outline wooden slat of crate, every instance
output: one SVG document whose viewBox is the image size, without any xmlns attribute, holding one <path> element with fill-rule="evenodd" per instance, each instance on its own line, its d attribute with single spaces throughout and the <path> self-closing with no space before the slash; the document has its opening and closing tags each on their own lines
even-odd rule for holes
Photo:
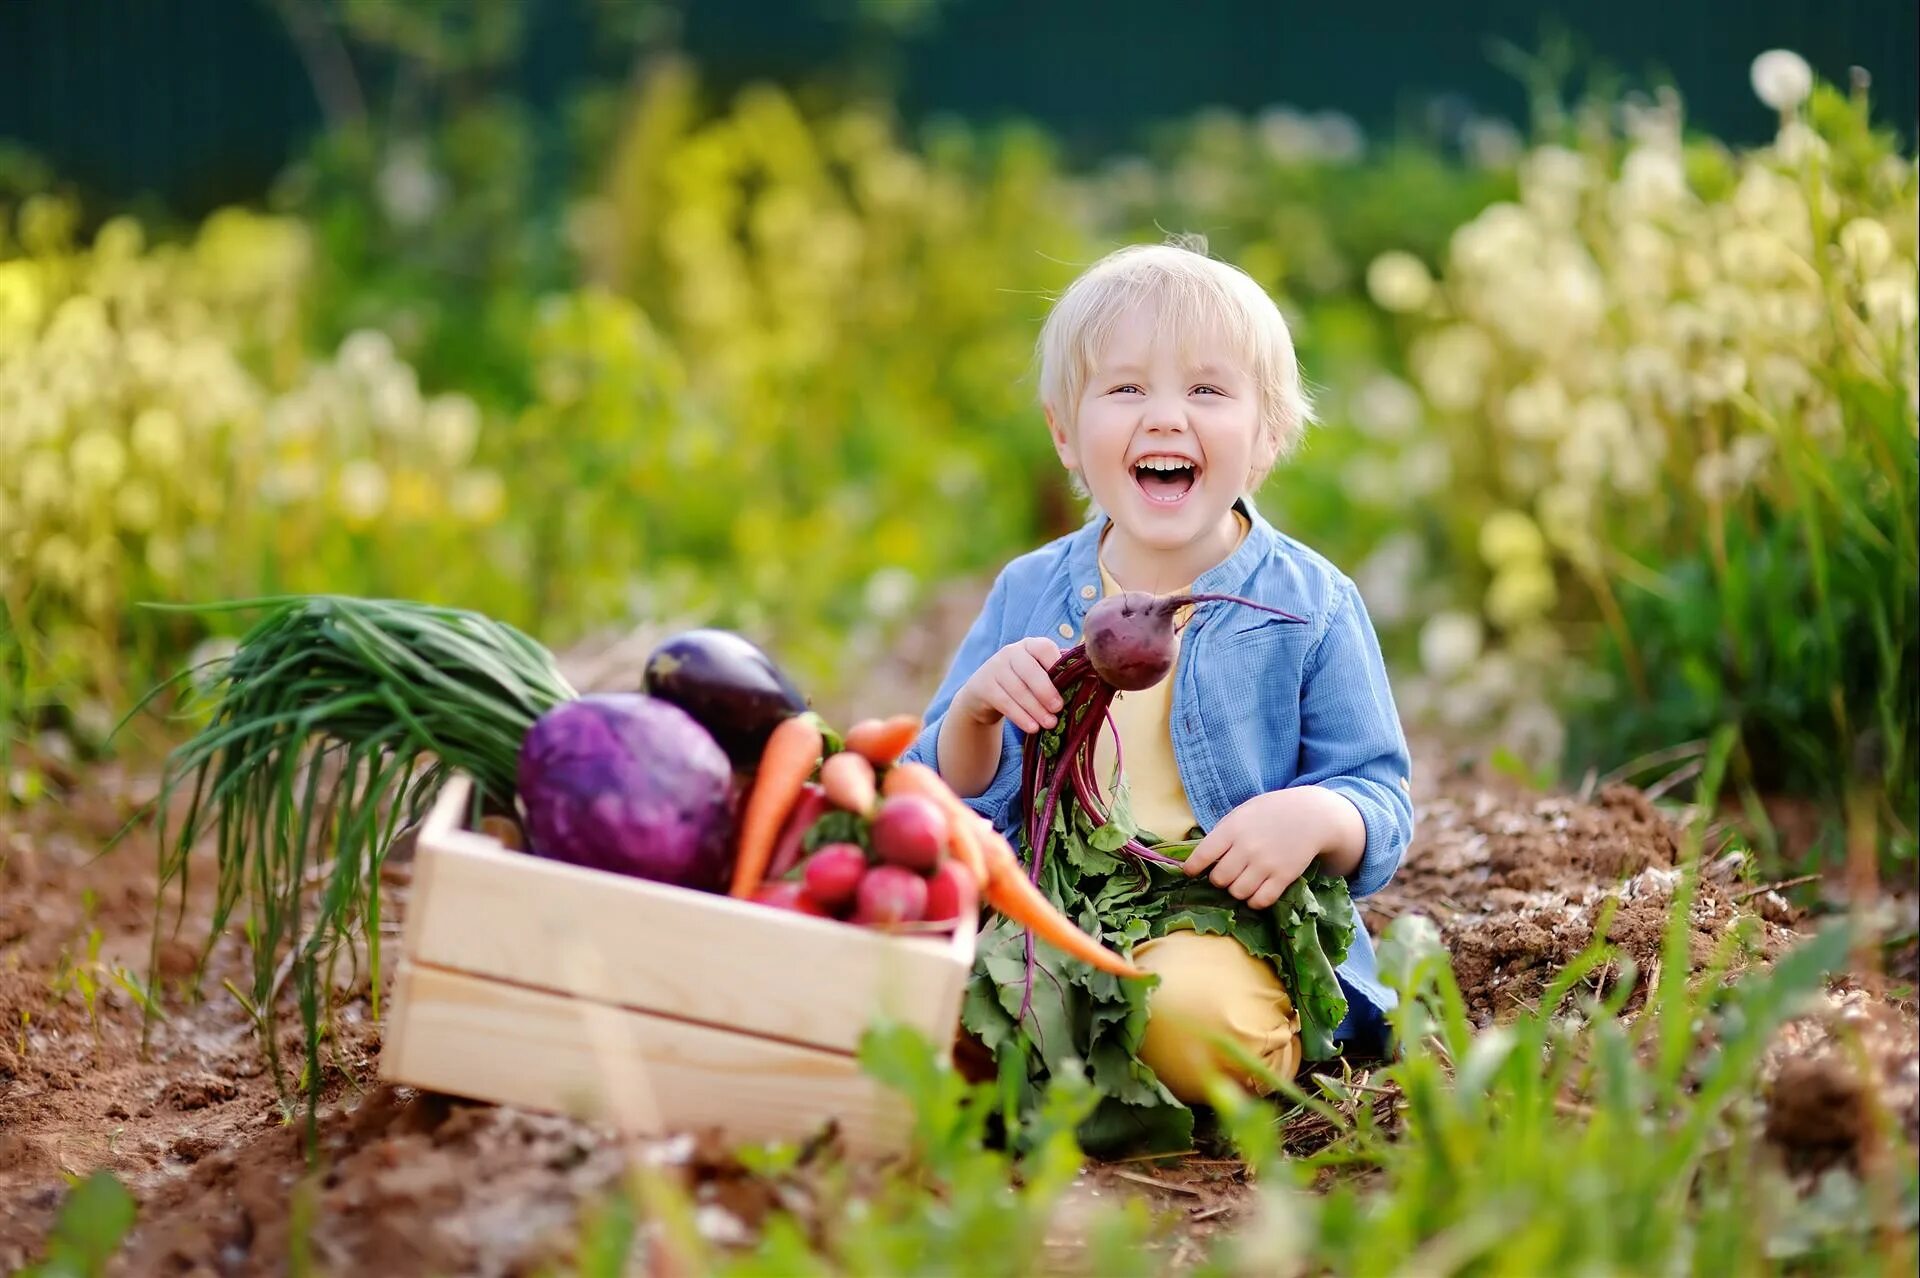
<svg viewBox="0 0 1920 1278">
<path fill-rule="evenodd" d="M 864 1075 L 849 1056 L 525 988 L 404 961 L 396 972 L 392 1025 L 381 1058 L 381 1076 L 391 1082 L 505 1104 L 623 1122 L 631 1130 L 656 1134 L 717 1127 L 736 1140 L 804 1139 L 834 1117 L 850 1150 L 881 1153 L 899 1148 L 912 1120 L 901 1098 Z"/>
<path fill-rule="evenodd" d="M 417 838 L 415 878 L 403 945 L 411 961 L 850 1054 L 872 1020 L 882 1015 L 917 1027 L 944 1049 L 954 1033 L 973 953 L 973 926 L 961 926 L 954 937 L 902 937 L 726 898 L 554 862 L 506 849 L 489 837 L 461 828 L 471 781 L 461 776 L 448 783 Z"/>
</svg>

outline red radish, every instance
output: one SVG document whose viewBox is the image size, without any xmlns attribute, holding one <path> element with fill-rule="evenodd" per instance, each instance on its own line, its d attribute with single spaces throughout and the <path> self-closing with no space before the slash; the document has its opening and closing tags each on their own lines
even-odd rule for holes
<svg viewBox="0 0 1920 1278">
<path fill-rule="evenodd" d="M 956 860 L 947 860 L 927 880 L 927 900 L 924 916 L 925 921 L 944 921 L 960 919 L 974 907 L 978 890 L 972 881 L 969 872 Z"/>
<path fill-rule="evenodd" d="M 818 819 L 830 806 L 823 789 L 815 783 L 807 782 L 784 823 L 769 862 L 766 878 L 783 878 L 801 859 L 804 837 Z"/>
<path fill-rule="evenodd" d="M 865 852 L 856 844 L 842 842 L 826 844 L 820 847 L 802 863 L 803 880 L 808 896 L 823 906 L 836 910 L 852 902 L 861 880 L 868 868 Z"/>
<path fill-rule="evenodd" d="M 872 820 L 871 835 L 874 851 L 882 862 L 927 874 L 934 872 L 944 860 L 947 840 L 950 832 L 946 815 L 937 804 L 918 795 L 902 794 L 886 798 Z"/>
<path fill-rule="evenodd" d="M 764 881 L 750 899 L 758 903 L 803 914 L 821 917 L 831 917 L 829 911 L 811 897 L 800 882 L 789 880 Z"/>
<path fill-rule="evenodd" d="M 881 865 L 868 870 L 859 883 L 853 919 L 855 923 L 884 925 L 919 921 L 924 917 L 928 899 L 928 881 L 910 870 L 894 865 Z"/>
<path fill-rule="evenodd" d="M 820 784 L 830 801 L 840 809 L 865 816 L 871 811 L 876 800 L 876 779 L 873 765 L 859 754 L 843 750 L 828 758 L 820 768 Z"/>
</svg>

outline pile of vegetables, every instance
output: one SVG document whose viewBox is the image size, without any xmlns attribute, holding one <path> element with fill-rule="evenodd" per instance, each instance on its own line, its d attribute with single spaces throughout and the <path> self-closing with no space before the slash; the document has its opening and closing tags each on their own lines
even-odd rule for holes
<svg viewBox="0 0 1920 1278">
<path fill-rule="evenodd" d="M 1086 933 L 1124 950 L 1179 929 L 1232 936 L 1254 956 L 1274 962 L 1300 1013 L 1304 1054 L 1310 1061 L 1334 1056 L 1333 1032 L 1346 1015 L 1346 1000 L 1335 971 L 1352 941 L 1354 921 L 1346 880 L 1316 868 L 1301 877 L 1268 910 L 1256 911 L 1204 878 L 1188 878 L 1180 865 L 1193 843 L 1164 841 L 1136 828 L 1127 804 L 1123 762 L 1116 747 L 1110 806 L 1094 773 L 1094 747 L 1115 694 L 1149 688 L 1171 672 L 1177 651 L 1173 619 L 1187 606 L 1223 602 L 1281 611 L 1232 596 L 1122 594 L 1105 597 L 1087 612 L 1084 643 L 1064 653 L 1049 673 L 1065 704 L 1052 729 L 1027 735 L 1023 743 L 1021 804 L 1029 881 Z M 1102 1155 L 1190 1148 L 1194 1116 L 1137 1057 L 1146 1022 L 1151 983 L 1116 979 L 1006 918 L 985 928 L 962 1022 L 1004 1065 L 1011 1056 L 1025 1101 L 1036 1098 L 1049 1075 L 1064 1068 L 1085 1071 L 1102 1099 L 1078 1132 L 1085 1149 Z"/>
<path fill-rule="evenodd" d="M 1025 861 L 928 766 L 901 758 L 921 727 L 914 716 L 864 721 L 837 735 L 764 652 L 737 634 L 701 629 L 674 636 L 650 654 L 639 691 L 580 696 L 544 648 L 514 628 L 468 611 L 337 596 L 297 596 L 226 604 L 268 612 L 221 662 L 175 679 L 212 701 L 205 727 L 174 754 L 158 801 L 162 890 L 188 876 L 190 847 L 215 834 L 219 883 L 208 948 L 244 898 L 255 979 L 242 997 L 262 1027 L 277 1078 L 273 1015 L 282 980 L 295 980 L 305 1027 L 310 1096 L 317 1097 L 324 975 L 363 936 L 376 999 L 380 984 L 379 872 L 398 831 L 419 818 L 450 771 L 473 777 L 473 822 L 530 854 L 855 925 L 911 932 L 971 927 L 982 904 L 998 916 L 985 927 L 962 1019 L 1030 1097 L 1058 1068 L 1085 1068 L 1105 1097 L 1080 1134 L 1091 1150 L 1185 1147 L 1193 1117 L 1137 1058 L 1152 983 L 1120 951 L 1179 928 L 1230 935 L 1279 968 L 1301 1012 L 1307 1057 L 1325 1058 L 1346 1006 L 1335 974 L 1354 926 L 1344 880 L 1310 872 L 1267 911 L 1254 912 L 1219 888 L 1179 872 L 1186 846 L 1134 829 L 1117 763 L 1110 811 L 1093 771 L 1093 746 L 1114 694 L 1150 686 L 1172 669 L 1176 612 L 1231 597 L 1119 595 L 1089 611 L 1086 644 L 1063 655 L 1052 674 L 1067 707 L 1054 727 L 1024 740 Z"/>
<path fill-rule="evenodd" d="M 640 692 L 579 695 L 561 675 L 551 654 L 517 629 L 472 612 L 397 601 L 308 594 L 223 605 L 267 612 L 228 656 L 167 683 L 210 702 L 204 727 L 172 755 L 154 810 L 160 838 L 160 911 L 177 880 L 183 902 L 193 846 L 216 834 L 218 893 L 200 964 L 243 900 L 254 968 L 250 991 L 236 990 L 260 1026 L 278 1079 L 275 1012 L 282 981 L 295 980 L 305 1029 L 310 1096 L 317 1097 L 325 974 L 363 937 L 378 1014 L 380 870 L 398 832 L 424 814 L 440 784 L 455 769 L 474 779 L 472 822 L 535 856 L 876 927 L 952 929 L 984 902 L 1097 971 L 1138 976 L 1136 969 L 1074 926 L 1030 881 L 1008 844 L 927 767 L 898 760 L 920 727 L 908 716 L 857 724 L 840 739 L 764 653 L 738 634 L 705 629 L 674 636 L 650 654 Z"/>
</svg>

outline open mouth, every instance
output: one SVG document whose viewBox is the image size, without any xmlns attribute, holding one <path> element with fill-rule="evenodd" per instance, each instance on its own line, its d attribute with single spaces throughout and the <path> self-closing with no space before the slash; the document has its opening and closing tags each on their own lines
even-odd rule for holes
<svg viewBox="0 0 1920 1278">
<path fill-rule="evenodd" d="M 1184 498 L 1197 482 L 1197 467 L 1187 460 L 1168 457 L 1149 457 L 1135 464 L 1133 474 L 1137 485 L 1149 500 L 1165 504 L 1177 503 Z"/>
</svg>

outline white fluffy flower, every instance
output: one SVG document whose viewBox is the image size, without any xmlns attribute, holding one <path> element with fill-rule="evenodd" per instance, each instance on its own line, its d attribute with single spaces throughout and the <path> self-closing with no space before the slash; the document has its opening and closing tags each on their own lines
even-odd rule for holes
<svg viewBox="0 0 1920 1278">
<path fill-rule="evenodd" d="M 1858 217 L 1848 222 L 1841 230 L 1838 237 L 1840 247 L 1845 257 L 1861 277 L 1872 277 L 1891 259 L 1893 249 L 1891 238 L 1885 226 L 1874 218 Z"/>
<path fill-rule="evenodd" d="M 1417 311 L 1427 306 L 1434 293 L 1433 280 L 1424 263 L 1411 253 L 1392 249 L 1376 257 L 1368 267 L 1367 284 L 1370 295 L 1384 309 L 1401 314 Z"/>
<path fill-rule="evenodd" d="M 1481 655 L 1483 643 L 1482 621 L 1475 615 L 1459 610 L 1444 610 L 1433 615 L 1421 629 L 1418 641 L 1422 668 L 1438 678 L 1446 679 L 1464 670 Z"/>
<path fill-rule="evenodd" d="M 1756 96 L 1768 107 L 1781 112 L 1793 110 L 1811 94 L 1813 80 L 1811 67 L 1800 54 L 1785 49 L 1772 49 L 1758 55 L 1751 64 L 1750 79 Z"/>
<path fill-rule="evenodd" d="M 1420 424 L 1421 408 L 1419 396 L 1406 382 L 1389 374 L 1381 373 L 1369 377 L 1354 394 L 1351 405 L 1354 423 L 1362 432 L 1378 438 L 1403 439 Z"/>
</svg>

